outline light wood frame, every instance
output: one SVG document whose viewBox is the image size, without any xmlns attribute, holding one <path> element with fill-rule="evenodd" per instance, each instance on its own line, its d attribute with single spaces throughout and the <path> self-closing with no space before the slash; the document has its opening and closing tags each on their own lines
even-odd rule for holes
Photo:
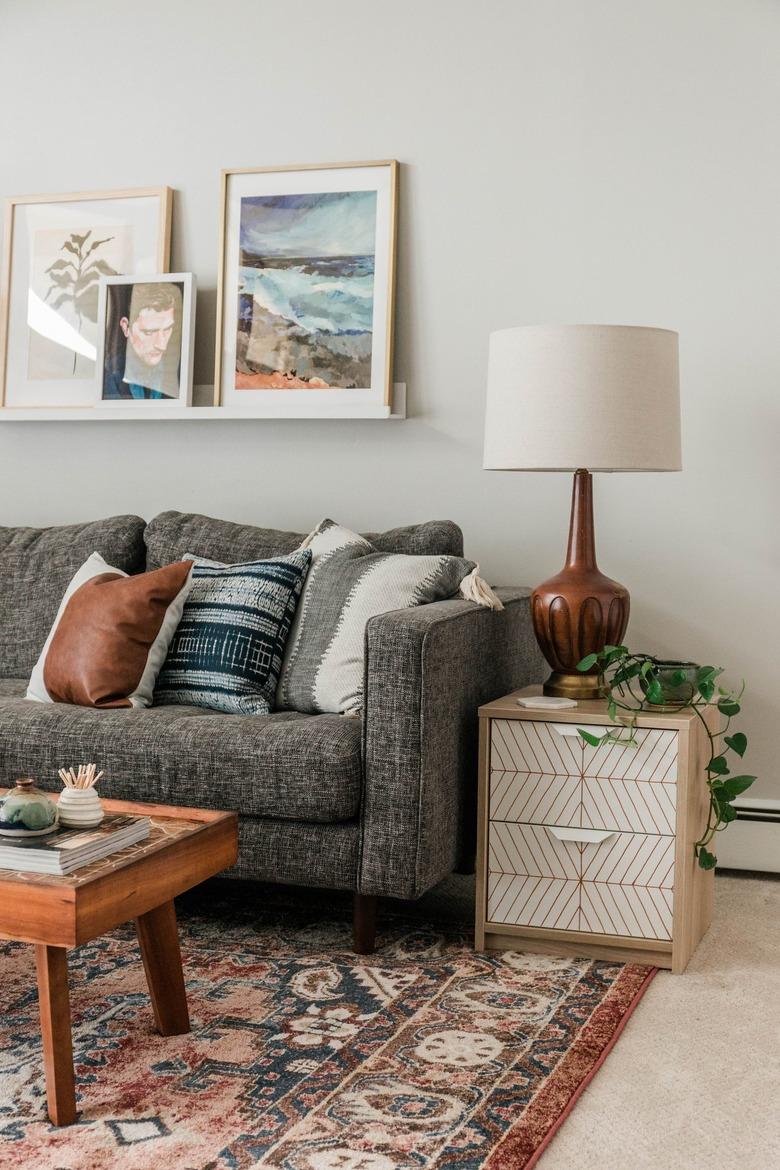
<svg viewBox="0 0 780 1170">
<path fill-rule="evenodd" d="M 0 408 L 6 408 L 6 385 L 13 244 L 15 212 L 17 207 L 34 204 L 78 202 L 119 199 L 159 197 L 160 203 L 158 235 L 157 272 L 165 273 L 169 272 L 170 258 L 173 198 L 173 189 L 167 186 L 136 188 L 107 191 L 85 191 L 62 194 L 15 196 L 6 198 L 3 237 L 3 264 L 0 276 Z M 60 408 L 64 411 L 80 407 L 64 406 Z M 37 409 L 51 410 L 52 406 L 42 406 Z M 28 406 L 20 409 L 36 409 Z"/>
<path fill-rule="evenodd" d="M 568 955 L 587 955 L 611 961 L 641 963 L 670 969 L 675 974 L 682 973 L 713 919 L 714 872 L 701 870 L 694 855 L 694 844 L 706 826 L 709 797 L 704 775 L 710 745 L 699 719 L 693 712 L 665 713 L 644 712 L 637 718 L 637 727 L 673 730 L 678 734 L 678 761 L 672 932 L 671 942 L 542 927 L 530 927 L 491 922 L 487 917 L 487 906 L 491 723 L 493 719 L 614 727 L 603 700 L 579 701 L 576 709 L 535 710 L 518 706 L 517 697 L 540 692 L 540 688 L 527 688 L 479 708 L 479 775 L 476 892 L 475 943 L 476 950 L 526 950 Z M 712 729 L 717 726 L 718 713 L 714 706 L 704 715 Z"/>
<path fill-rule="evenodd" d="M 219 255 L 215 345 L 214 406 L 222 406 L 222 347 L 224 320 L 224 307 L 228 184 L 231 176 L 241 175 L 283 173 L 317 170 L 328 171 L 361 168 L 390 167 L 390 248 L 388 274 L 386 328 L 387 346 L 385 369 L 384 405 L 391 406 L 394 332 L 394 307 L 397 245 L 398 197 L 398 176 L 399 164 L 397 160 L 375 160 L 371 161 L 291 165 L 268 167 L 230 168 L 221 170 L 220 192 Z"/>
<path fill-rule="evenodd" d="M 182 284 L 182 309 L 179 392 L 178 398 L 163 400 L 139 400 L 136 405 L 165 411 L 191 407 L 193 389 L 195 319 L 197 291 L 197 282 L 194 273 L 167 273 L 151 276 L 124 275 L 101 278 L 99 292 L 97 361 L 96 376 L 100 391 L 96 403 L 96 409 L 104 410 L 110 415 L 118 409 L 132 409 L 133 403 L 122 399 L 103 399 L 106 346 L 106 331 L 108 323 L 108 290 L 110 286 L 145 284 Z"/>
</svg>

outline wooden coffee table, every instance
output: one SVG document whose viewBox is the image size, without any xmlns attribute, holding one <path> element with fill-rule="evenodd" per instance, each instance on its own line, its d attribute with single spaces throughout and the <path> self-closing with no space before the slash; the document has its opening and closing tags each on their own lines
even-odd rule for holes
<svg viewBox="0 0 780 1170">
<path fill-rule="evenodd" d="M 234 864 L 237 857 L 237 815 L 233 813 L 107 800 L 102 801 L 107 812 L 151 817 L 149 838 L 63 878 L 0 869 L 0 938 L 35 944 L 40 1012 L 49 1118 L 55 1126 L 69 1125 L 76 1120 L 76 1110 L 66 949 L 89 941 L 134 918 L 156 1025 L 163 1036 L 187 1033 L 190 1028 L 173 897 Z"/>
</svg>

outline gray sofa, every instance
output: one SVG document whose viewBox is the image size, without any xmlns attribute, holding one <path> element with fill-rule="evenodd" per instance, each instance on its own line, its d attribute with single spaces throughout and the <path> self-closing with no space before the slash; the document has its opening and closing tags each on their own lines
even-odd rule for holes
<svg viewBox="0 0 780 1170">
<path fill-rule="evenodd" d="M 147 524 L 139 517 L 123 516 L 88 524 L 46 529 L 0 528 L 0 782 L 31 774 L 45 787 L 56 788 L 58 767 L 93 760 L 107 773 L 100 789 L 105 796 L 178 805 L 234 809 L 239 812 L 240 854 L 234 876 L 355 891 L 355 949 L 373 949 L 375 896 L 416 898 L 471 857 L 475 821 L 477 705 L 542 677 L 542 662 L 531 627 L 527 589 L 502 588 L 503 613 L 456 599 L 372 618 L 366 632 L 365 707 L 362 718 L 277 712 L 267 716 L 226 715 L 190 706 L 164 706 L 143 710 L 95 710 L 58 704 L 42 705 L 23 699 L 28 679 L 72 574 L 94 550 L 110 563 L 131 573 L 169 563 L 191 553 L 230 563 L 287 553 L 301 542 L 300 534 L 233 524 L 201 516 L 167 512 Z M 417 554 L 462 554 L 462 533 L 452 522 L 436 522 L 367 535 L 379 549 Z"/>
</svg>

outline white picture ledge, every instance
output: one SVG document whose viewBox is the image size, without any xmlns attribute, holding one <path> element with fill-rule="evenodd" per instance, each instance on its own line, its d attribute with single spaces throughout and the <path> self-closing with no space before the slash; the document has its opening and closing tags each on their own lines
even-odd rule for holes
<svg viewBox="0 0 780 1170">
<path fill-rule="evenodd" d="M 163 407 L 143 403 L 126 407 L 121 406 L 108 410 L 98 407 L 50 408 L 0 408 L 0 423 L 23 422 L 140 421 L 204 420 L 291 419 L 322 418 L 321 414 L 303 408 L 292 416 L 286 391 L 284 404 L 280 401 L 278 414 L 272 413 L 265 406 L 263 414 L 259 414 L 256 407 L 197 405 L 197 399 L 208 401 L 213 399 L 213 387 L 195 387 L 196 404 L 189 407 Z M 406 419 L 406 383 L 394 383 L 392 406 L 370 404 L 361 409 L 354 406 L 345 407 L 343 415 L 335 411 L 329 419 Z"/>
</svg>

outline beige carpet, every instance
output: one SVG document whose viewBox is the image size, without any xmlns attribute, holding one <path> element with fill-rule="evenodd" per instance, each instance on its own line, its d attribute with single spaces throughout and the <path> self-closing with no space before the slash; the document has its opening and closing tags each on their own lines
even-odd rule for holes
<svg viewBox="0 0 780 1170">
<path fill-rule="evenodd" d="M 715 919 L 683 977 L 659 972 L 607 1060 L 537 1164 L 537 1170 L 777 1170 L 780 1166 L 780 880 L 728 873 L 717 876 Z"/>
</svg>

